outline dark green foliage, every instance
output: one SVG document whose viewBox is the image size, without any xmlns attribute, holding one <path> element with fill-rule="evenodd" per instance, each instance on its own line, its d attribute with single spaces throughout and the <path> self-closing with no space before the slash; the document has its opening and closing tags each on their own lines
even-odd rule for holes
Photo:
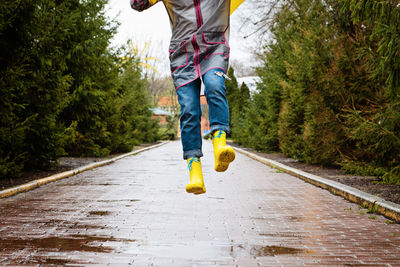
<svg viewBox="0 0 400 267">
<path fill-rule="evenodd" d="M 22 170 L 35 169 L 45 169 L 51 166 L 60 155 L 93 156 L 103 156 L 113 152 L 123 152 L 131 150 L 133 145 L 143 142 L 151 142 L 157 139 L 157 124 L 151 118 L 146 90 L 147 83 L 141 78 L 141 72 L 134 60 L 121 64 L 118 53 L 109 48 L 110 41 L 116 30 L 115 23 L 107 20 L 103 13 L 107 0 L 69 0 L 65 1 L 47 0 L 19 0 L 15 1 L 4 0 L 0 5 L 0 143 L 0 177 L 19 175 Z"/>
<path fill-rule="evenodd" d="M 304 162 L 325 165 L 341 165 L 345 171 L 356 174 L 380 176 L 386 183 L 400 183 L 400 99 L 399 90 L 400 6 L 393 1 L 351 0 L 331 1 L 309 0 L 282 1 L 279 9 L 274 13 L 270 29 L 272 41 L 264 47 L 264 66 L 257 71 L 262 80 L 245 113 L 233 113 L 232 121 L 234 141 L 265 151 L 281 151 L 288 156 L 298 159 Z"/>
<path fill-rule="evenodd" d="M 239 89 L 237 80 L 234 74 L 234 69 L 230 67 L 228 70 L 227 75 L 230 79 L 231 80 L 226 79 L 225 82 L 226 90 L 226 94 L 228 102 L 229 108 L 229 116 L 230 126 L 232 129 L 232 121 L 234 110 L 239 103 L 238 100 Z"/>
<path fill-rule="evenodd" d="M 399 55 L 400 45 L 400 7 L 398 3 L 391 1 L 347 1 L 341 1 L 343 5 L 342 10 L 349 13 L 354 24 L 354 40 L 357 45 L 355 53 L 359 60 L 359 68 L 363 68 L 366 74 L 367 93 L 364 97 L 364 101 L 348 108 L 345 117 L 347 123 L 346 132 L 355 147 L 351 154 L 347 155 L 343 163 L 344 168 L 354 173 L 364 173 L 382 176 L 384 182 L 391 183 L 400 183 L 400 59 Z"/>
<path fill-rule="evenodd" d="M 250 101 L 250 93 L 249 89 L 245 83 L 242 83 L 241 87 L 238 89 L 236 102 L 236 106 L 232 110 L 233 116 L 231 116 L 232 132 L 232 137 L 238 144 L 243 144 L 247 136 L 245 128 L 246 124 L 246 113 L 249 107 Z"/>
<path fill-rule="evenodd" d="M 66 3 L 58 4 L 50 0 L 35 1 L 25 0 L 23 1 L 3 1 L 0 5 L 0 91 L 0 110 L 1 114 L 0 135 L 0 176 L 14 175 L 24 168 L 46 168 L 55 160 L 60 149 L 60 141 L 61 129 L 58 124 L 56 118 L 66 102 L 68 89 L 73 78 L 66 72 L 65 51 L 69 51 L 70 47 L 64 47 L 64 40 L 69 37 L 69 30 L 75 26 L 63 16 L 69 13 Z"/>
<path fill-rule="evenodd" d="M 250 91 L 248 87 L 245 83 L 242 83 L 242 84 L 239 89 L 238 99 L 238 103 L 237 110 L 236 109 L 237 114 L 236 117 L 240 118 L 242 121 L 244 118 L 246 110 L 247 111 L 250 101 Z"/>
<path fill-rule="evenodd" d="M 113 107 L 114 92 L 118 79 L 118 69 L 114 55 L 108 49 L 109 42 L 115 32 L 115 28 L 106 20 L 103 9 L 107 1 L 103 0 L 81 1 L 81 3 L 73 5 L 74 13 L 72 17 L 74 21 L 75 27 L 71 32 L 72 38 L 66 41 L 73 44 L 73 48 L 67 56 L 66 61 L 68 68 L 67 70 L 74 79 L 69 91 L 70 96 L 69 101 L 67 106 L 60 115 L 59 119 L 64 125 L 68 126 L 76 121 L 76 127 L 75 142 L 66 146 L 66 152 L 70 155 L 79 155 L 102 156 L 106 155 L 110 153 L 111 140 L 111 134 L 108 128 L 107 122 L 107 118 L 113 114 L 112 105 Z"/>
<path fill-rule="evenodd" d="M 160 126 L 160 134 L 159 138 L 163 140 L 176 140 L 178 136 L 178 132 L 179 114 L 177 113 L 173 113 L 175 114 L 166 117 L 167 123 L 165 126 Z"/>
<path fill-rule="evenodd" d="M 152 118 L 152 113 L 150 109 L 150 101 L 147 89 L 147 82 L 141 78 L 141 72 L 134 57 L 131 57 L 131 60 L 127 62 L 123 65 L 123 71 L 119 78 L 118 98 L 118 102 L 114 104 L 117 109 L 115 112 L 119 118 L 112 121 L 119 121 L 120 123 L 118 132 L 114 135 L 120 139 L 120 142 L 112 141 L 113 147 L 112 152 L 117 152 L 122 150 L 116 148 L 115 145 L 122 145 L 127 147 L 126 151 L 130 151 L 132 149 L 132 145 L 135 145 L 146 142 L 154 142 L 159 138 L 158 134 L 159 128 L 158 122 Z"/>
<path fill-rule="evenodd" d="M 373 76 L 383 76 L 386 80 L 387 88 L 392 96 L 399 97 L 400 91 L 400 63 L 399 59 L 400 43 L 400 7 L 398 1 L 378 0 L 342 0 L 343 5 L 342 10 L 350 13 L 353 21 L 359 25 L 363 25 L 360 29 L 370 41 L 370 45 L 374 46 L 375 50 L 367 50 L 371 47 L 363 47 L 362 55 L 367 56 L 370 61 L 368 63 L 373 69 Z"/>
</svg>

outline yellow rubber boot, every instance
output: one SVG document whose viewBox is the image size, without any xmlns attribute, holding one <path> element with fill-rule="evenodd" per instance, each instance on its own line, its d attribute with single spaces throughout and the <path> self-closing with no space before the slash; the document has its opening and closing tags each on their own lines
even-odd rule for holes
<svg viewBox="0 0 400 267">
<path fill-rule="evenodd" d="M 206 191 L 203 179 L 201 164 L 200 159 L 196 157 L 191 158 L 187 159 L 189 172 L 190 174 L 190 181 L 188 185 L 186 186 L 186 190 L 188 193 L 201 194 L 205 193 Z"/>
<path fill-rule="evenodd" d="M 229 165 L 235 158 L 235 153 L 232 147 L 226 145 L 226 133 L 223 131 L 216 131 L 213 135 L 213 140 L 212 138 L 215 160 L 215 171 L 219 172 L 223 172 L 226 171 L 229 166 Z"/>
</svg>

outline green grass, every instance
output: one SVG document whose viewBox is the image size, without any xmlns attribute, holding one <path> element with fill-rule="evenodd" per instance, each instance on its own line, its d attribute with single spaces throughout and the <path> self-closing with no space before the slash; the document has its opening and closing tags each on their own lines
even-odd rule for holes
<svg viewBox="0 0 400 267">
<path fill-rule="evenodd" d="M 378 209 L 378 206 L 375 204 L 370 207 L 368 209 L 367 213 L 372 214 L 372 213 L 376 213 Z"/>
</svg>

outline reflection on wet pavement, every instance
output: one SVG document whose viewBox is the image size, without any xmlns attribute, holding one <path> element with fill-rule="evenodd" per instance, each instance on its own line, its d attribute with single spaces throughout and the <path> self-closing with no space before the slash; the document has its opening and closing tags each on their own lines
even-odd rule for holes
<svg viewBox="0 0 400 267">
<path fill-rule="evenodd" d="M 14 239 L 0 239 L 0 251 L 5 251 L 9 250 L 13 251 L 18 250 L 27 250 L 32 249 L 47 250 L 63 252 L 70 252 L 74 251 L 87 252 L 110 252 L 114 250 L 102 244 L 109 242 L 136 242 L 136 240 L 124 239 L 119 239 L 107 237 L 92 236 L 76 235 L 72 235 L 68 237 L 58 237 L 36 238 Z"/>
<path fill-rule="evenodd" d="M 110 212 L 108 211 L 90 211 L 89 214 L 90 215 L 105 216 L 110 214 Z"/>
<path fill-rule="evenodd" d="M 287 254 L 299 254 L 303 253 L 305 254 L 312 253 L 312 251 L 302 249 L 294 248 L 279 246 L 255 246 L 250 250 L 250 254 L 251 254 L 257 257 L 271 256 Z"/>
<path fill-rule="evenodd" d="M 119 239 L 107 237 L 76 235 L 72 235 L 68 237 L 27 238 L 23 239 L 0 239 L 0 254 L 7 254 L 8 251 L 15 252 L 22 251 L 28 254 L 26 258 L 20 259 L 16 262 L 20 265 L 28 265 L 36 263 L 41 264 L 53 264 L 57 265 L 74 264 L 84 264 L 84 261 L 63 259 L 64 258 L 59 258 L 63 252 L 70 253 L 78 252 L 81 253 L 85 252 L 88 253 L 109 253 L 115 251 L 112 247 L 108 247 L 107 244 L 114 242 L 136 242 L 136 240 L 124 239 Z M 53 258 L 40 256 L 41 251 L 45 251 L 49 254 L 53 254 Z M 30 251 L 36 252 L 31 254 Z"/>
<path fill-rule="evenodd" d="M 400 266 L 400 226 L 395 224 L 386 224 L 386 219 L 380 216 L 373 220 L 357 212 L 357 206 L 316 187 L 283 173 L 278 173 L 259 163 L 239 154 L 226 173 L 214 173 L 211 143 L 207 140 L 203 146 L 205 156 L 202 161 L 207 193 L 199 196 L 186 194 L 184 189 L 188 179 L 186 164 L 181 159 L 180 142 L 172 142 L 153 150 L 120 160 L 113 164 L 74 176 L 7 199 L 0 200 L 0 265 L 27 266 L 69 265 L 74 266 L 98 265 L 129 266 L 195 266 L 326 266 L 364 265 L 375 266 Z"/>
</svg>

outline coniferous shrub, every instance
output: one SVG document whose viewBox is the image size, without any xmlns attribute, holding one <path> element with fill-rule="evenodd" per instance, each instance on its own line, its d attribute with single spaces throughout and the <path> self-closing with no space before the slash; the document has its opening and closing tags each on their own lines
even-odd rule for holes
<svg viewBox="0 0 400 267">
<path fill-rule="evenodd" d="M 236 102 L 237 104 L 236 108 L 234 108 L 234 113 L 231 117 L 233 127 L 232 130 L 232 138 L 239 144 L 243 144 L 246 142 L 247 134 L 245 124 L 246 126 L 246 113 L 249 107 L 250 101 L 250 91 L 248 87 L 245 83 L 243 83 L 238 90 L 237 98 L 238 97 Z"/>
<path fill-rule="evenodd" d="M 71 47 L 65 46 L 64 41 L 69 38 L 69 31 L 76 26 L 64 17 L 69 15 L 68 4 L 64 3 L 57 3 L 51 0 L 41 0 L 11 1 L 5 0 L 0 3 L 0 91 L 0 111 L 1 115 L 0 134 L 0 176 L 17 175 L 22 169 L 33 168 L 47 168 L 55 161 L 61 149 L 60 141 L 62 130 L 57 121 L 57 116 L 65 105 L 67 98 L 67 91 L 73 78 L 66 71 L 65 57 Z"/>
<path fill-rule="evenodd" d="M 356 50 L 354 51 L 360 62 L 359 67 L 364 69 L 366 74 L 365 84 L 368 85 L 368 94 L 364 95 L 364 101 L 360 104 L 349 107 L 345 115 L 347 136 L 355 146 L 351 154 L 345 157 L 342 164 L 347 171 L 357 174 L 361 173 L 381 176 L 386 183 L 400 183 L 400 59 L 399 55 L 400 45 L 400 6 L 393 1 L 372 1 L 364 0 L 360 1 L 348 0 L 342 0 L 342 10 L 350 14 L 353 24 L 353 39 L 359 44 Z"/>
<path fill-rule="evenodd" d="M 5 0 L 0 3 L 0 173 L 0 177 L 9 177 L 18 175 L 22 170 L 35 169 L 47 169 L 62 155 L 85 156 L 103 156 L 113 152 L 125 152 L 131 150 L 134 145 L 143 142 L 151 142 L 157 139 L 157 124 L 151 117 L 146 89 L 147 85 L 136 62 L 132 60 L 129 68 L 121 63 L 121 53 L 109 47 L 117 25 L 105 17 L 104 10 L 107 0 L 68 0 L 64 1 L 48 0 L 21 0 L 13 1 Z"/>
<path fill-rule="evenodd" d="M 400 90 L 399 61 L 400 35 L 400 6 L 392 1 L 351 0 L 331 1 L 308 0 L 281 1 L 278 9 L 273 12 L 272 23 L 269 30 L 273 39 L 263 49 L 264 66 L 258 69 L 258 73 L 262 80 L 245 113 L 245 123 L 238 123 L 234 133 L 240 132 L 242 136 L 236 135 L 239 142 L 263 151 L 280 151 L 289 156 L 304 162 L 325 165 L 339 165 L 350 173 L 381 176 L 384 182 L 393 183 L 400 183 Z"/>
<path fill-rule="evenodd" d="M 233 120 L 236 108 L 238 105 L 238 100 L 239 88 L 237 80 L 234 73 L 234 69 L 230 66 L 227 73 L 227 75 L 230 79 L 225 79 L 226 93 L 229 109 L 229 122 L 231 130 L 234 126 L 233 125 Z"/>
</svg>

